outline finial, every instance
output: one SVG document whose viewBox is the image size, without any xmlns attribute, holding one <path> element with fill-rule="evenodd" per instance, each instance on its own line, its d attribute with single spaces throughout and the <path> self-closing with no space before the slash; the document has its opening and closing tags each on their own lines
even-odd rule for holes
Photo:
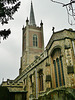
<svg viewBox="0 0 75 100">
<path fill-rule="evenodd" d="M 28 19 L 28 18 L 28 16 L 26 22 L 30 21 Z"/>
<path fill-rule="evenodd" d="M 42 26 L 43 25 L 42 20 L 41 21 L 40 25 Z"/>
<path fill-rule="evenodd" d="M 24 26 L 23 24 L 23 28 L 24 30 Z"/>
<path fill-rule="evenodd" d="M 22 29 L 23 35 L 24 33 L 24 24 Z"/>
<path fill-rule="evenodd" d="M 23 31 L 24 29 L 24 24 L 22 29 Z"/>
<path fill-rule="evenodd" d="M 54 34 L 54 31 L 55 27 L 52 27 L 52 30 Z"/>
<path fill-rule="evenodd" d="M 2 83 L 4 80 L 4 78 L 2 78 Z"/>
<path fill-rule="evenodd" d="M 26 25 L 28 25 L 29 19 L 28 21 L 28 17 L 27 16 Z"/>
<path fill-rule="evenodd" d="M 0 37 L 0 44 L 1 42 L 1 35 Z"/>
</svg>

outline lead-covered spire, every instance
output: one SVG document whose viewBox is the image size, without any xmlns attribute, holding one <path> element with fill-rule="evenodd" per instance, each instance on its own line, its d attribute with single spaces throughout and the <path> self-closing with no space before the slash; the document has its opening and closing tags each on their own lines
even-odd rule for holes
<svg viewBox="0 0 75 100">
<path fill-rule="evenodd" d="M 30 25 L 35 26 L 36 25 L 35 20 L 34 14 L 32 1 L 31 0 L 31 4 L 30 15 Z"/>
</svg>

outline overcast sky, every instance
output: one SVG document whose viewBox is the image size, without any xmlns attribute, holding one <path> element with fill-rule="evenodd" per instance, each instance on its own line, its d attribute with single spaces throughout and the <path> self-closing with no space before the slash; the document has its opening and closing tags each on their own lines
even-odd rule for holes
<svg viewBox="0 0 75 100">
<path fill-rule="evenodd" d="M 4 26 L 0 25 L 0 29 L 2 29 L 7 28 L 5 29 L 11 28 L 12 33 L 11 34 L 7 39 L 8 40 L 1 41 L 0 46 L 0 83 L 2 82 L 2 78 L 4 78 L 4 80 L 11 79 L 12 79 L 16 78 L 19 74 L 20 62 L 20 58 L 22 55 L 22 30 L 23 24 L 25 27 L 26 23 L 27 16 L 29 19 L 30 13 L 31 0 L 21 0 L 21 4 L 20 8 L 17 13 L 15 13 L 14 17 L 13 15 L 14 19 L 15 20 L 9 21 L 9 24 L 5 25 Z M 68 20 L 66 8 L 61 5 L 53 3 L 49 0 L 32 0 L 33 4 L 34 11 L 35 17 L 36 22 L 37 26 L 40 26 L 41 19 L 43 21 L 44 27 L 44 42 L 45 46 L 46 46 L 52 34 L 52 27 L 55 27 L 55 31 L 58 31 L 64 29 L 68 29 L 70 28 L 75 29 L 75 26 L 72 26 L 68 24 Z M 58 0 L 60 1 L 68 3 L 71 0 Z"/>
</svg>

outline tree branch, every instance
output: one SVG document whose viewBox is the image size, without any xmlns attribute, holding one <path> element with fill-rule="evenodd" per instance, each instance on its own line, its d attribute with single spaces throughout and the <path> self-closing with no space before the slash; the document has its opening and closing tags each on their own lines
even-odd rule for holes
<svg viewBox="0 0 75 100">
<path fill-rule="evenodd" d="M 6 29 L 2 30 L 0 32 L 0 37 L 3 37 L 3 40 L 7 38 L 11 32 L 10 29 L 6 30 Z"/>
</svg>

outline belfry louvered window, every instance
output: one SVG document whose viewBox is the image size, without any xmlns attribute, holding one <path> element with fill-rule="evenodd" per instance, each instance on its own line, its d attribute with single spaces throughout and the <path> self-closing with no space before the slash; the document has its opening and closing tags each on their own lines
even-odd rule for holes
<svg viewBox="0 0 75 100">
<path fill-rule="evenodd" d="M 37 45 L 37 35 L 33 35 L 33 46 L 37 47 L 38 43 Z"/>
</svg>

